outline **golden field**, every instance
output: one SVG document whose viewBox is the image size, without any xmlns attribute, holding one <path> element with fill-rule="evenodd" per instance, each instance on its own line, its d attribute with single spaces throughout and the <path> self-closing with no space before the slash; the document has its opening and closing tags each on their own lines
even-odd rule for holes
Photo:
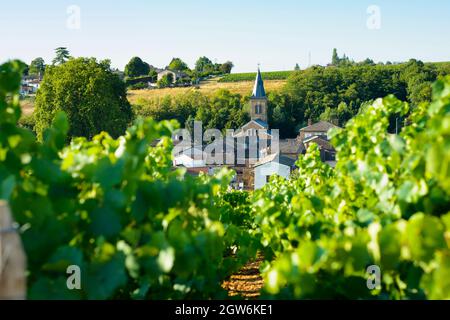
<svg viewBox="0 0 450 320">
<path fill-rule="evenodd" d="M 193 87 L 179 88 L 150 89 L 144 90 L 128 90 L 128 99 L 131 104 L 135 104 L 138 99 L 151 100 L 157 98 L 161 98 L 167 95 L 174 96 L 184 94 L 194 90 L 206 95 L 210 95 L 221 89 L 229 90 L 230 92 L 239 94 L 243 96 L 250 95 L 253 89 L 254 81 L 231 82 L 227 83 L 221 83 L 214 79 L 200 83 L 198 88 Z M 264 85 L 267 93 L 280 90 L 285 84 L 287 80 L 265 80 Z M 32 113 L 34 109 L 34 97 L 21 101 L 22 110 L 24 115 L 28 115 Z"/>
<path fill-rule="evenodd" d="M 243 96 L 250 95 L 253 89 L 254 81 L 248 81 L 224 83 L 217 82 L 216 80 L 203 81 L 198 88 L 193 87 L 179 88 L 150 89 L 146 90 L 132 90 L 128 91 L 128 99 L 132 105 L 139 99 L 152 100 L 156 98 L 161 98 L 167 95 L 173 96 L 180 95 L 193 91 L 196 91 L 206 95 L 210 95 L 221 89 L 226 89 L 233 93 L 237 93 Z M 280 90 L 286 82 L 286 80 L 265 80 L 264 85 L 267 93 Z"/>
</svg>

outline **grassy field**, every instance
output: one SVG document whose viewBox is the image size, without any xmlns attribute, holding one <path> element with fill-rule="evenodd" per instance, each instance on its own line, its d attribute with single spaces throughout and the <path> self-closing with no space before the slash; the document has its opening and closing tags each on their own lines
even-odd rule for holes
<svg viewBox="0 0 450 320">
<path fill-rule="evenodd" d="M 226 82 L 220 82 L 216 79 L 212 79 L 201 83 L 199 88 L 197 89 L 193 87 L 181 88 L 149 89 L 151 90 L 130 90 L 128 93 L 128 98 L 131 104 L 135 103 L 139 99 L 151 100 L 157 98 L 161 98 L 167 95 L 174 96 L 187 93 L 191 91 L 198 91 L 206 95 L 214 94 L 217 90 L 224 89 L 228 90 L 233 93 L 237 93 L 243 96 L 251 94 L 254 85 L 254 81 Z M 268 92 L 280 90 L 286 82 L 285 80 L 266 80 L 264 83 L 266 91 Z"/>
<path fill-rule="evenodd" d="M 254 81 L 254 80 L 256 76 L 256 72 L 252 72 L 254 73 L 239 73 L 229 74 L 224 76 L 219 79 L 219 82 L 231 82 L 250 81 Z M 263 72 L 261 73 L 264 80 L 285 80 L 295 71 L 276 71 L 272 72 Z"/>
</svg>

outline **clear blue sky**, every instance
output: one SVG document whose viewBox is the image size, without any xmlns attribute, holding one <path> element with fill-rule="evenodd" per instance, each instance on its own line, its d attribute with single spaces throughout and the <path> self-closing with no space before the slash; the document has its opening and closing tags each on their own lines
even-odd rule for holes
<svg viewBox="0 0 450 320">
<path fill-rule="evenodd" d="M 132 56 L 139 56 L 152 65 L 165 67 L 173 57 L 180 57 L 192 67 L 199 56 L 205 55 L 218 62 L 230 60 L 235 64 L 234 72 L 254 71 L 259 61 L 263 70 L 291 70 L 297 62 L 303 67 L 308 66 L 308 53 L 311 52 L 311 64 L 327 64 L 331 59 L 332 48 L 337 47 L 340 54 L 345 53 L 356 61 L 369 57 L 377 61 L 403 61 L 413 57 L 426 61 L 450 61 L 450 0 L 313 0 L 309 1 L 299 0 L 229 0 L 225 1 L 209 0 L 131 0 L 123 1 L 99 0 L 24 0 L 20 1 L 0 0 L 0 62 L 17 57 L 28 63 L 35 57 L 41 56 L 49 63 L 53 57 L 53 49 L 59 46 L 67 46 L 73 56 L 94 56 L 100 59 L 109 58 L 114 66 L 122 69 Z M 81 10 L 81 30 L 70 30 L 65 26 L 68 16 L 66 12 L 68 5 L 78 5 Z M 381 30 L 368 30 L 366 22 L 370 15 L 366 12 L 369 5 L 378 5 L 381 10 Z"/>
</svg>

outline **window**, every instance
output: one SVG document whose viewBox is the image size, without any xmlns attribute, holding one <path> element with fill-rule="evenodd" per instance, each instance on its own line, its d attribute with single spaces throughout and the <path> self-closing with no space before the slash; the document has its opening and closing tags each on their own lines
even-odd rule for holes
<svg viewBox="0 0 450 320">
<path fill-rule="evenodd" d="M 266 183 L 269 183 L 270 181 L 270 179 L 271 175 L 267 175 L 266 178 Z"/>
<path fill-rule="evenodd" d="M 255 108 L 255 113 L 257 114 L 261 114 L 262 113 L 262 109 L 261 105 L 256 105 Z"/>
</svg>

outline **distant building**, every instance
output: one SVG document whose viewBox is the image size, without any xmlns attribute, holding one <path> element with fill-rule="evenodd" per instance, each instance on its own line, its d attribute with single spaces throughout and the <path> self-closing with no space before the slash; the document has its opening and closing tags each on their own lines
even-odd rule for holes
<svg viewBox="0 0 450 320">
<path fill-rule="evenodd" d="M 259 120 L 260 123 L 264 123 L 268 130 L 268 113 L 267 111 L 268 101 L 264 87 L 264 85 L 259 67 L 257 73 L 257 74 L 252 94 L 250 98 L 250 115 L 252 120 Z"/>
<path fill-rule="evenodd" d="M 329 140 L 328 131 L 333 128 L 338 128 L 338 126 L 329 122 L 325 121 L 321 121 L 314 124 L 309 123 L 307 127 L 300 129 L 298 138 L 297 139 L 303 146 L 302 153 L 305 153 L 311 143 L 316 143 L 319 148 L 322 161 L 334 167 L 336 163 L 336 152 L 334 148 L 331 144 Z"/>
<path fill-rule="evenodd" d="M 289 178 L 291 173 L 295 168 L 295 162 L 297 161 L 289 157 L 278 154 L 272 154 L 267 156 L 259 161 L 254 165 L 254 189 L 256 190 L 262 188 L 265 184 L 269 182 L 271 176 L 276 175 L 280 176 L 287 179 Z"/>
<path fill-rule="evenodd" d="M 309 121 L 308 126 L 303 128 L 299 130 L 299 134 L 298 139 L 301 141 L 314 136 L 322 137 L 324 139 L 328 140 L 328 131 L 332 128 L 337 128 L 338 126 L 326 121 L 320 121 L 316 123 L 312 124 L 310 119 Z"/>
<path fill-rule="evenodd" d="M 38 76 L 26 76 L 22 79 L 21 83 L 20 92 L 21 95 L 26 95 L 35 94 L 39 88 L 42 80 L 41 76 L 40 75 Z"/>
<path fill-rule="evenodd" d="M 171 74 L 173 78 L 173 83 L 177 82 L 178 80 L 186 77 L 187 75 L 186 73 L 177 71 L 173 71 L 168 69 L 166 69 L 158 72 L 157 76 L 157 80 L 159 81 L 165 76 L 169 74 Z"/>
<path fill-rule="evenodd" d="M 254 86 L 250 100 L 250 121 L 237 130 L 234 135 L 235 138 L 244 139 L 247 151 L 251 151 L 245 156 L 249 159 L 249 164 L 253 164 L 264 156 L 259 151 L 269 148 L 273 138 L 274 138 L 267 122 L 268 118 L 268 101 L 264 87 L 264 84 L 259 67 L 258 69 Z M 258 153 L 253 154 L 251 148 L 258 150 Z"/>
<path fill-rule="evenodd" d="M 294 160 L 298 159 L 299 155 L 303 154 L 305 149 L 303 143 L 299 142 L 298 139 L 284 139 L 279 141 L 279 153 Z"/>
<path fill-rule="evenodd" d="M 206 168 L 206 155 L 204 151 L 200 148 L 196 147 L 187 147 L 189 148 L 184 148 L 176 152 L 175 151 L 173 163 L 176 166 L 180 166 L 188 168 Z"/>
</svg>

